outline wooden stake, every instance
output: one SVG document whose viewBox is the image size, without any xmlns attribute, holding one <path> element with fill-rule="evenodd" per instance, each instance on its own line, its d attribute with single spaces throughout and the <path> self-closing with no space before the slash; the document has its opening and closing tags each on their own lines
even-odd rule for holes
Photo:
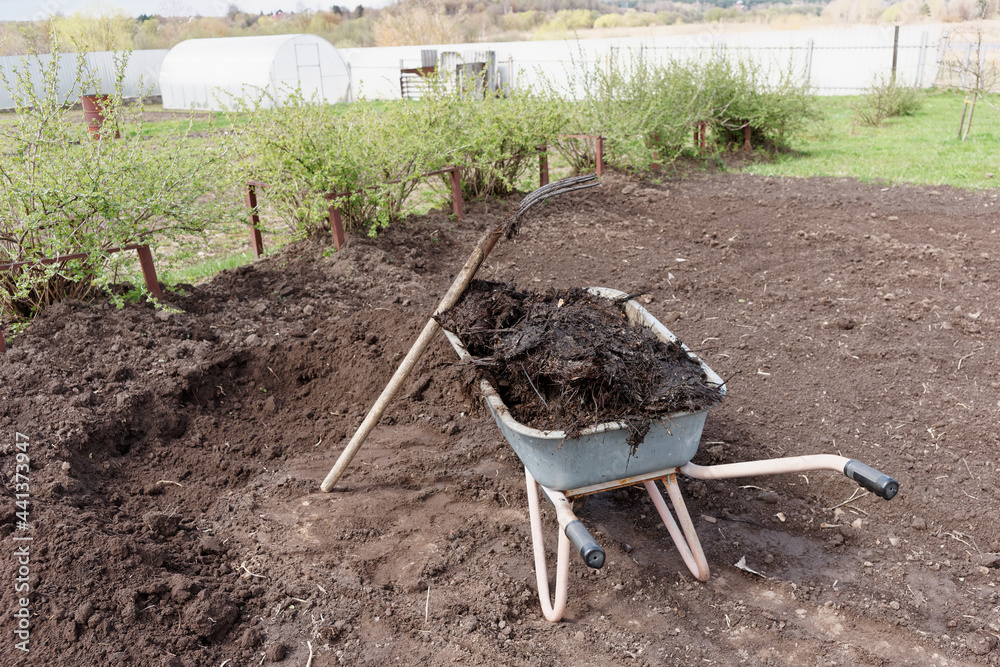
<svg viewBox="0 0 1000 667">
<path fill-rule="evenodd" d="M 974 113 L 977 100 L 979 95 L 979 91 L 978 90 L 974 92 L 969 109 L 968 120 L 965 126 L 964 133 L 962 137 L 962 142 L 966 139 L 971 128 Z"/>
<path fill-rule="evenodd" d="M 960 125 L 958 133 L 958 139 L 961 140 L 963 139 L 963 135 L 965 123 L 966 115 L 968 110 L 969 104 L 969 100 L 967 96 L 964 102 L 962 115 L 960 121 Z"/>
<path fill-rule="evenodd" d="M 501 236 L 505 234 L 510 237 L 515 233 L 517 225 L 532 206 L 550 197 L 599 184 L 594 174 L 563 179 L 537 189 L 523 199 L 517 212 L 504 224 L 497 223 L 482 237 L 453 283 L 434 312 L 435 315 L 449 309 L 459 300 L 484 260 Z M 323 481 L 320 488 L 325 492 L 331 491 L 385 411 L 440 327 L 432 316 L 400 365 L 333 467 Z"/>
</svg>

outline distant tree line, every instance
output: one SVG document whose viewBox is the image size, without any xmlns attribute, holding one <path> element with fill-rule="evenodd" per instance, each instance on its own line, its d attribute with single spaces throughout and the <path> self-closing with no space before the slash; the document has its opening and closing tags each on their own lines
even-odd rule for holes
<svg viewBox="0 0 1000 667">
<path fill-rule="evenodd" d="M 895 3 L 882 0 L 435 0 L 402 0 L 383 9 L 332 5 L 329 10 L 269 14 L 244 12 L 234 3 L 222 17 L 172 17 L 144 14 L 135 19 L 120 11 L 102 16 L 75 14 L 38 21 L 0 23 L 0 56 L 50 52 L 52 29 L 58 33 L 62 51 L 98 51 L 132 49 L 168 49 L 185 39 L 297 33 L 317 34 L 339 47 L 381 46 L 563 38 L 592 29 L 617 29 L 705 22 L 735 22 L 774 23 L 794 27 L 806 20 L 830 20 L 840 22 L 896 22 L 926 18 L 955 21 L 997 14 L 993 0 L 905 0 Z"/>
</svg>

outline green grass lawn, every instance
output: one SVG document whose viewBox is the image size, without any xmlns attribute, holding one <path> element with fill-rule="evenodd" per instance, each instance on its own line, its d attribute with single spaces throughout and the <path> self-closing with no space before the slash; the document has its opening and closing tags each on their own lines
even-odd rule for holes
<svg viewBox="0 0 1000 667">
<path fill-rule="evenodd" d="M 170 133 L 178 134 L 189 129 L 196 133 L 210 134 L 214 132 L 230 130 L 234 125 L 238 128 L 250 121 L 254 112 L 250 111 L 237 112 L 166 110 L 159 104 L 146 104 L 143 109 L 145 120 L 142 131 L 142 136 L 152 137 Z M 350 104 L 340 103 L 328 106 L 329 112 L 336 115 L 342 115 L 350 108 Z M 365 104 L 377 109 L 383 107 L 385 103 L 380 101 L 369 102 L 360 101 L 351 104 Z"/>
<path fill-rule="evenodd" d="M 923 107 L 913 115 L 890 119 L 878 128 L 856 124 L 851 105 L 858 102 L 858 97 L 825 97 L 818 100 L 822 118 L 813 122 L 792 144 L 798 155 L 782 155 L 773 162 L 749 165 L 744 171 L 757 174 L 797 177 L 821 176 L 850 177 L 866 182 L 904 183 L 953 186 L 970 190 L 1000 187 L 1000 111 L 981 101 L 977 104 L 972 127 L 965 142 L 957 138 L 965 95 L 958 92 L 933 92 L 927 94 Z"/>
<path fill-rule="evenodd" d="M 231 116 L 221 112 L 201 111 L 176 111 L 164 110 L 161 105 L 156 105 L 145 105 L 143 109 L 144 121 L 140 134 L 145 137 L 155 137 L 170 134 L 179 134 L 189 130 L 196 133 L 211 133 L 230 129 L 234 119 L 239 118 L 238 113 Z"/>
<path fill-rule="evenodd" d="M 166 285 L 173 286 L 179 283 L 187 283 L 196 284 L 209 280 L 221 271 L 251 263 L 254 259 L 251 249 L 221 256 L 204 259 L 198 259 L 183 263 L 176 267 L 163 272 L 158 278 Z"/>
</svg>

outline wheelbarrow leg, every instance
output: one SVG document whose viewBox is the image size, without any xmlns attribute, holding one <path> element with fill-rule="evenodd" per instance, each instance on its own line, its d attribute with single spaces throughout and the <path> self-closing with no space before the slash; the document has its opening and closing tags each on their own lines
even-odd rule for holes
<svg viewBox="0 0 1000 667">
<path fill-rule="evenodd" d="M 678 526 L 670 512 L 654 480 L 644 482 L 645 487 L 679 552 L 691 573 L 700 581 L 708 581 L 710 574 L 708 563 L 678 486 L 675 474 L 670 474 L 662 479 L 683 531 Z"/>
<path fill-rule="evenodd" d="M 555 601 L 551 602 L 539 503 L 538 486 L 529 472 L 525 471 L 537 586 L 542 611 L 546 621 L 557 622 L 562 619 L 566 607 L 568 586 L 568 574 L 570 554 L 570 542 L 562 526 L 559 527 L 558 536 Z"/>
</svg>

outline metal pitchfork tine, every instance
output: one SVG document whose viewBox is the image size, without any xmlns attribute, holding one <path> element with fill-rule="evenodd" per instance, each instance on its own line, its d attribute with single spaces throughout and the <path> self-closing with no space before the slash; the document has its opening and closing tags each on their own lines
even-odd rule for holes
<svg viewBox="0 0 1000 667">
<path fill-rule="evenodd" d="M 539 188 L 525 196 L 515 214 L 505 222 L 494 224 L 480 240 L 453 283 L 434 312 L 434 316 L 452 307 L 459 300 L 488 254 L 502 235 L 509 239 L 516 234 L 520 223 L 529 209 L 548 198 L 599 185 L 595 175 L 591 174 L 563 179 Z M 325 492 L 331 491 L 385 411 L 440 327 L 432 316 L 385 388 L 374 404 L 333 467 L 323 481 L 320 488 Z"/>
</svg>

